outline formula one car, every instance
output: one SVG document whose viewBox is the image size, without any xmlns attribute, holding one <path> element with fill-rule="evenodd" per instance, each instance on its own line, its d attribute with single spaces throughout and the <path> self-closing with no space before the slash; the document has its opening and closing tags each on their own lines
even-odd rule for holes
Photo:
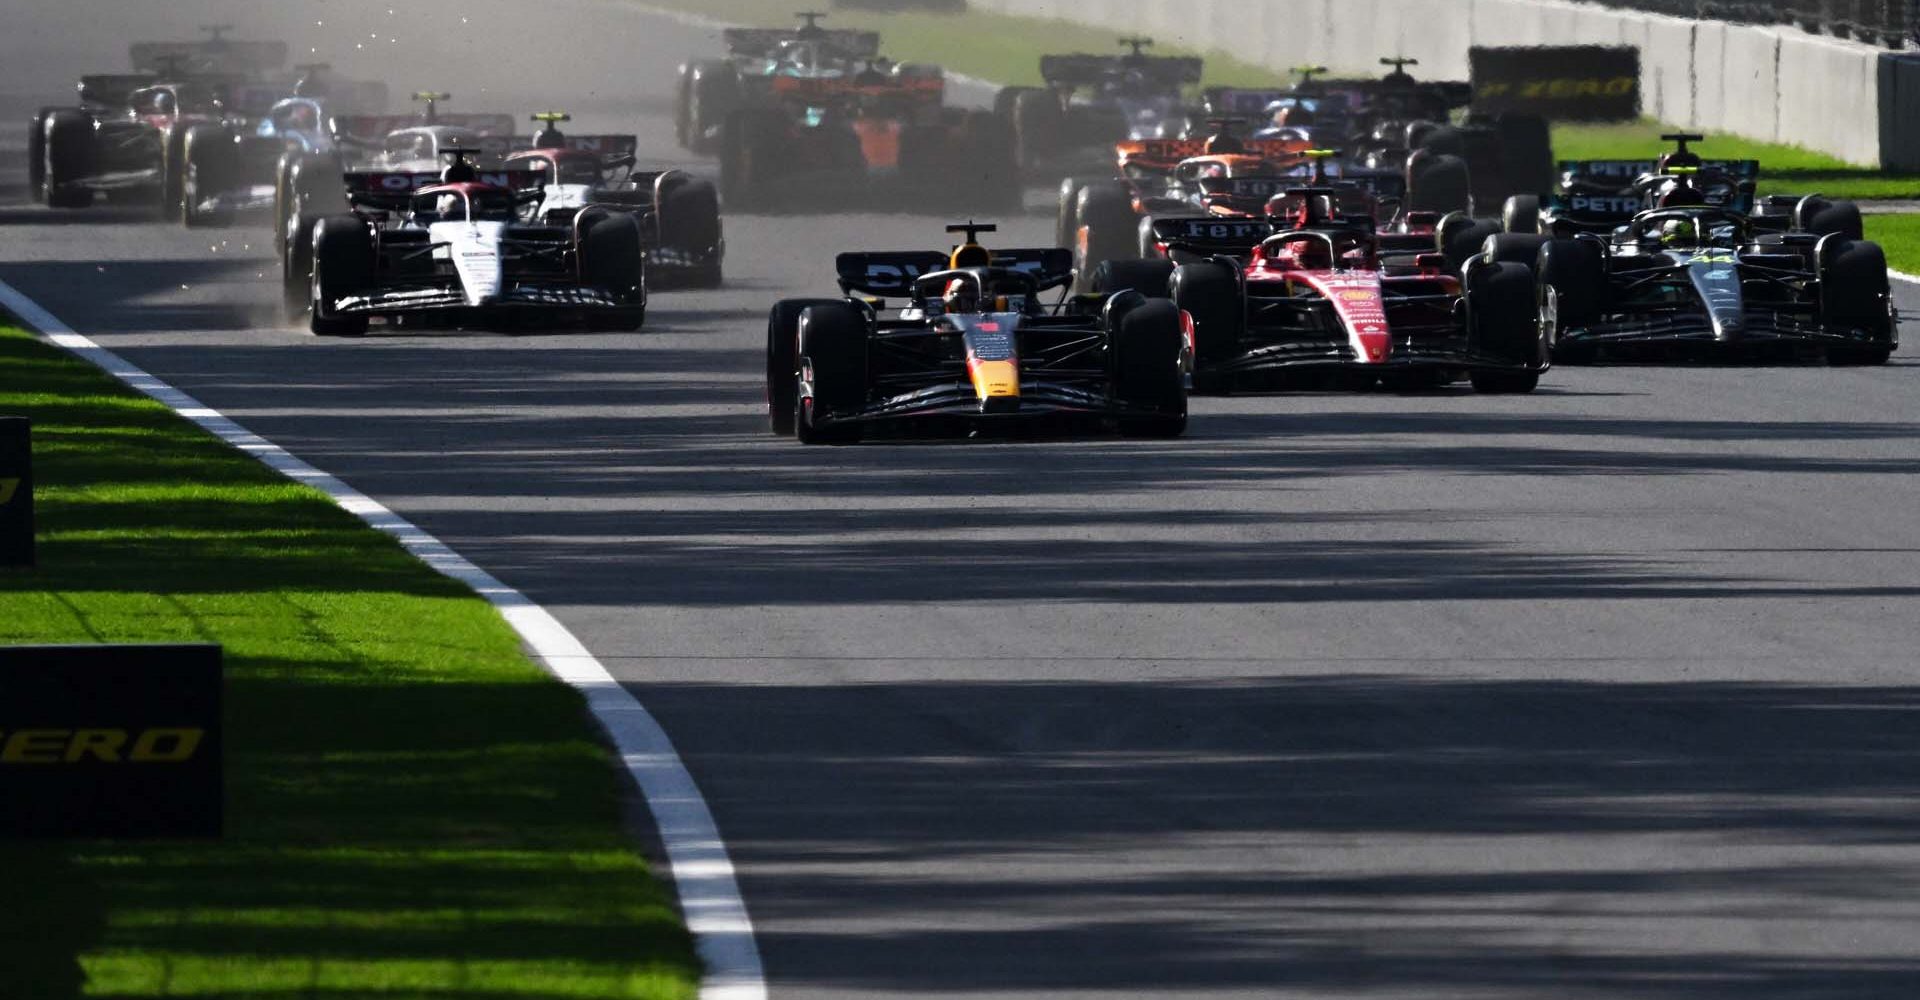
<svg viewBox="0 0 1920 1000">
<path fill-rule="evenodd" d="M 880 36 L 873 32 L 821 28 L 819 22 L 827 15 L 819 12 L 802 12 L 796 15 L 803 23 L 795 29 L 733 28 L 722 32 L 729 53 L 725 59 L 697 61 L 681 66 L 676 101 L 676 134 L 682 147 L 694 152 L 713 153 L 721 149 L 721 131 L 729 116 L 744 107 L 776 105 L 771 93 L 780 78 L 822 77 L 831 79 L 853 76 L 880 57 Z"/>
<path fill-rule="evenodd" d="M 623 209 L 635 213 L 645 238 L 649 277 L 656 286 L 670 284 L 683 287 L 712 288 L 720 286 L 725 249 L 717 193 L 711 183 L 678 170 L 636 171 L 637 137 L 630 135 L 562 135 L 556 124 L 570 119 L 564 112 L 546 112 L 532 116 L 545 124 L 529 148 L 508 154 L 507 168 L 534 172 L 543 178 L 540 200 L 531 206 L 527 218 L 550 226 L 567 225 L 581 211 L 595 207 Z"/>
<path fill-rule="evenodd" d="M 868 204 L 880 190 L 922 207 L 934 203 L 1013 207 L 1022 196 L 1010 125 L 1001 115 L 945 106 L 945 78 L 938 67 L 894 64 L 877 56 L 877 35 L 826 31 L 814 23 L 820 15 L 803 14 L 809 23 L 792 33 L 740 28 L 726 33 L 734 61 L 690 66 L 684 79 L 692 104 L 689 144 L 699 148 L 708 136 L 721 158 L 720 190 L 730 207 L 751 209 L 854 200 Z"/>
<path fill-rule="evenodd" d="M 1537 267 L 1540 324 L 1560 361 L 1587 361 L 1610 357 L 1696 359 L 1823 356 L 1832 364 L 1883 364 L 1898 345 L 1897 318 L 1891 303 L 1886 261 L 1880 246 L 1845 233 L 1761 232 L 1749 217 L 1723 207 L 1697 205 L 1648 210 L 1604 239 L 1585 232 L 1568 239 L 1528 234 L 1491 237 L 1484 252 L 1487 259 L 1525 261 Z"/>
<path fill-rule="evenodd" d="M 409 325 L 424 322 L 463 326 L 521 322 L 572 322 L 603 330 L 636 330 L 645 322 L 646 288 L 641 230 L 632 213 L 594 208 L 579 211 L 566 226 L 530 225 L 519 220 L 523 209 L 541 198 L 538 175 L 517 171 L 481 172 L 454 150 L 452 163 L 440 175 L 370 171 L 346 175 L 355 214 L 323 217 L 312 228 L 309 323 L 316 335 L 359 335 L 374 315 Z"/>
<path fill-rule="evenodd" d="M 1158 240 L 1185 253 L 1187 264 L 1170 260 L 1109 262 L 1097 271 L 1094 284 L 1103 293 L 1128 288 L 1150 294 L 1166 290 L 1192 321 L 1192 383 L 1196 393 L 1223 393 L 1261 376 L 1269 383 L 1291 376 L 1334 376 L 1341 385 L 1372 384 L 1376 379 L 1394 388 L 1428 388 L 1466 376 L 1480 392 L 1530 393 L 1549 364 L 1547 342 L 1536 327 L 1532 275 L 1526 266 L 1486 259 L 1460 276 L 1448 273 L 1438 253 L 1383 255 L 1373 215 L 1340 215 L 1341 189 L 1302 187 L 1287 191 L 1271 222 L 1201 218 L 1155 220 Z"/>
<path fill-rule="evenodd" d="M 236 122 L 226 105 L 231 89 L 245 80 L 227 76 L 161 76 L 143 73 L 84 76 L 79 83 L 79 107 L 42 109 L 34 118 L 29 131 L 29 186 L 36 200 L 57 208 L 88 207 L 99 194 L 153 198 L 163 218 L 179 218 L 184 204 L 188 137 L 202 126 L 222 131 Z"/>
<path fill-rule="evenodd" d="M 859 440 L 871 429 L 950 420 L 973 426 L 1011 420 L 1080 419 L 1110 423 L 1127 436 L 1170 437 L 1184 433 L 1187 411 L 1182 365 L 1185 346 L 1181 314 L 1171 303 L 1131 292 L 1099 297 L 1067 297 L 1054 309 L 1042 304 L 1043 292 L 1064 288 L 1072 279 L 1071 253 L 1063 248 L 989 251 L 975 241 L 995 227 L 969 223 L 948 227 L 966 240 L 950 252 L 842 253 L 836 263 L 844 299 L 786 300 L 773 307 L 766 351 L 770 424 L 775 434 L 796 434 L 804 443 L 845 443 Z M 901 308 L 889 309 L 881 296 L 905 298 Z"/>
<path fill-rule="evenodd" d="M 1076 152 L 1102 157 L 1113 142 L 1125 140 L 1179 138 L 1193 130 L 1195 113 L 1185 91 L 1201 82 L 1204 65 L 1200 58 L 1147 56 L 1145 50 L 1154 44 L 1153 39 L 1135 36 L 1118 40 L 1131 51 L 1123 55 L 1065 54 L 1042 56 L 1040 67 L 1043 87 L 1007 87 L 996 95 L 996 111 L 1012 122 L 1020 165 L 1030 171 L 1046 167 L 1071 173 L 1086 169 L 1064 159 Z"/>
<path fill-rule="evenodd" d="M 1311 169 L 1307 141 L 1291 139 L 1248 140 L 1232 134 L 1233 120 L 1217 119 L 1208 122 L 1213 134 L 1205 138 L 1134 140 L 1116 144 L 1118 180 L 1089 182 L 1071 177 L 1061 183 L 1056 219 L 1056 242 L 1075 249 L 1083 286 L 1100 261 L 1140 258 L 1151 248 L 1151 220 L 1157 216 L 1201 213 L 1226 218 L 1259 218 L 1268 200 L 1299 181 L 1299 172 Z"/>
<path fill-rule="evenodd" d="M 1473 87 L 1463 82 L 1416 80 L 1406 69 L 1419 61 L 1398 57 L 1379 60 L 1393 70 L 1380 80 L 1315 78 L 1325 67 L 1298 67 L 1303 80 L 1291 90 L 1212 89 L 1207 92 L 1207 108 L 1211 113 L 1249 116 L 1262 113 L 1274 122 L 1270 134 L 1308 134 L 1318 145 L 1346 148 L 1358 166 L 1402 173 L 1406 181 L 1408 207 L 1425 211 L 1470 211 L 1476 204 L 1488 211 L 1512 192 L 1541 189 L 1551 181 L 1553 164 L 1548 123 L 1538 116 L 1512 113 L 1489 115 L 1473 112 Z"/>
</svg>

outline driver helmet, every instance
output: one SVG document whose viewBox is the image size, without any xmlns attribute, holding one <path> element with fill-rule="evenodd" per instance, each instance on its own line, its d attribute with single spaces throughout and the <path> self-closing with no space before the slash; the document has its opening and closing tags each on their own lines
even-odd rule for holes
<svg viewBox="0 0 1920 1000">
<path fill-rule="evenodd" d="M 438 218 L 443 221 L 457 221 L 461 213 L 461 198 L 455 193 L 444 193 L 436 199 L 435 211 Z"/>
<path fill-rule="evenodd" d="M 1205 152 L 1210 155 L 1229 155 L 1244 154 L 1246 148 L 1243 142 L 1236 136 L 1224 130 L 1206 139 Z"/>
<path fill-rule="evenodd" d="M 1698 236 L 1697 227 L 1692 219 L 1669 219 L 1663 223 L 1659 231 L 1660 242 L 1666 246 L 1680 246 L 1691 245 L 1697 242 Z"/>
<path fill-rule="evenodd" d="M 942 297 L 945 310 L 950 313 L 968 313 L 977 312 L 978 302 L 975 283 L 963 278 L 955 278 L 948 283 Z"/>
<path fill-rule="evenodd" d="M 289 123 L 292 128 L 303 130 L 311 130 L 318 127 L 317 116 L 313 107 L 305 103 L 293 105 L 288 116 Z"/>
</svg>

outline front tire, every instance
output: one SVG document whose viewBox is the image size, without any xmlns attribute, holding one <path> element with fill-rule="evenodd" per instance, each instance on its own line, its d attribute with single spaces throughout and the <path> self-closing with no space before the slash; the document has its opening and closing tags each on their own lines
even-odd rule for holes
<svg viewBox="0 0 1920 1000">
<path fill-rule="evenodd" d="M 867 316 L 862 309 L 844 301 L 807 308 L 800 316 L 797 348 L 800 370 L 811 373 L 811 394 L 798 398 L 795 416 L 795 434 L 803 445 L 858 443 L 864 432 L 861 424 L 822 422 L 823 416 L 855 410 L 865 402 L 867 385 Z"/>
<path fill-rule="evenodd" d="M 1168 299 L 1154 299 L 1130 309 L 1121 317 L 1118 331 L 1111 331 L 1115 391 L 1122 405 L 1148 414 L 1121 417 L 1116 426 L 1122 436 L 1137 438 L 1175 438 L 1186 431 L 1188 411 L 1185 383 L 1181 368 L 1184 340 L 1179 309 Z"/>
<path fill-rule="evenodd" d="M 1138 215 L 1135 211 L 1131 192 L 1123 185 L 1116 183 L 1091 184 L 1079 191 L 1076 201 L 1077 230 L 1074 242 L 1068 245 L 1075 249 L 1081 290 L 1090 289 L 1094 271 L 1101 262 L 1136 259 Z"/>
<path fill-rule="evenodd" d="M 778 301 L 769 314 L 766 348 L 766 399 L 770 430 L 776 436 L 789 437 L 794 435 L 797 401 L 799 320 L 802 314 L 811 307 L 840 304 L 843 300 L 829 299 L 799 299 Z"/>
<path fill-rule="evenodd" d="M 1238 355 L 1245 326 L 1245 300 L 1239 277 L 1231 267 L 1214 260 L 1183 265 L 1176 269 L 1170 283 L 1174 304 L 1193 318 L 1194 330 L 1193 359 L 1193 392 L 1202 395 L 1225 395 L 1232 389 L 1232 377 L 1219 371 L 1221 367 Z"/>
<path fill-rule="evenodd" d="M 363 314 L 341 314 L 336 307 L 343 298 L 372 290 L 374 282 L 375 264 L 372 236 L 365 223 L 352 215 L 321 218 L 315 226 L 313 238 L 312 305 L 309 316 L 309 328 L 313 334 L 323 336 L 356 336 L 365 334 L 369 319 Z"/>
</svg>

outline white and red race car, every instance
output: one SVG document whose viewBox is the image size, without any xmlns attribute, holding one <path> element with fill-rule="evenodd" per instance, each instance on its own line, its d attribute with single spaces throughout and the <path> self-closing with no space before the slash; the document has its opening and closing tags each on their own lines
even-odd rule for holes
<svg viewBox="0 0 1920 1000">
<path fill-rule="evenodd" d="M 643 324 L 648 296 L 640 227 L 631 212 L 595 208 L 577 213 L 564 227 L 521 222 L 524 209 L 542 196 L 538 174 L 516 171 L 478 171 L 456 152 L 455 162 L 440 174 L 404 172 L 349 172 L 346 177 L 353 214 L 322 217 L 311 227 L 311 263 L 308 275 L 288 275 L 289 286 L 305 277 L 310 330 L 321 335 L 361 335 L 375 316 L 403 325 L 483 326 L 578 325 L 600 330 L 636 330 Z"/>
</svg>

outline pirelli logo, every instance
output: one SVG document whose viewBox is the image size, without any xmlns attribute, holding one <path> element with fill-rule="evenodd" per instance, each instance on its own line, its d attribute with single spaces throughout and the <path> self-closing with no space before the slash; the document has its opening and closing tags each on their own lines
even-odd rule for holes
<svg viewBox="0 0 1920 1000">
<path fill-rule="evenodd" d="M 125 764 L 176 764 L 192 760 L 206 739 L 206 729 L 179 727 L 132 730 L 121 728 L 22 728 L 7 732 L 0 729 L 0 765 Z"/>
<path fill-rule="evenodd" d="M 208 838 L 222 834 L 224 807 L 222 650 L 216 645 L 79 645 L 71 646 L 0 646 L 0 838 Z"/>
</svg>

